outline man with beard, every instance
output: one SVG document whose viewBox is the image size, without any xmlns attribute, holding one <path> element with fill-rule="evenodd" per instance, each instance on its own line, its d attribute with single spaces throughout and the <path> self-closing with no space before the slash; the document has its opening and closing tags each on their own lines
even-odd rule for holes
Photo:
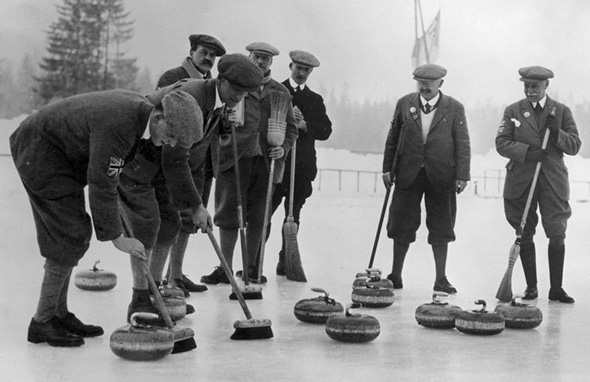
<svg viewBox="0 0 590 382">
<path fill-rule="evenodd" d="M 274 184 L 281 180 L 284 167 L 284 155 L 289 151 L 297 137 L 297 129 L 294 124 L 293 111 L 290 106 L 287 115 L 287 128 L 285 140 L 282 146 L 270 148 L 267 142 L 267 126 L 271 111 L 268 97 L 271 92 L 283 92 L 288 95 L 288 90 L 278 82 L 271 78 L 271 68 L 273 57 L 279 54 L 279 50 L 266 42 L 254 42 L 247 46 L 250 60 L 255 63 L 264 74 L 262 85 L 257 89 L 248 93 L 232 118 L 244 124 L 237 127 L 238 164 L 240 168 L 244 220 L 247 226 L 246 237 L 249 262 L 248 277 L 254 282 L 266 283 L 266 277 L 258 278 L 258 256 L 262 235 L 266 190 L 269 174 L 269 159 L 275 159 L 276 170 Z M 220 227 L 220 245 L 224 256 L 231 267 L 238 234 L 237 195 L 232 147 L 231 132 L 226 132 L 220 139 L 214 153 L 214 168 L 216 172 L 215 209 L 214 223 Z M 229 283 L 221 267 L 216 267 L 212 273 L 201 278 L 202 282 L 208 284 Z"/>
<path fill-rule="evenodd" d="M 306 200 L 312 193 L 312 182 L 315 178 L 317 173 L 315 144 L 315 140 L 327 140 L 332 132 L 332 124 L 326 113 L 326 110 L 322 96 L 311 90 L 306 84 L 307 80 L 314 69 L 320 65 L 319 60 L 311 53 L 299 50 L 289 52 L 292 62 L 288 65 L 291 72 L 290 77 L 282 83 L 289 91 L 293 98 L 294 112 L 299 135 L 297 140 L 293 206 L 293 213 L 294 221 L 300 228 L 300 212 Z M 288 215 L 291 165 L 291 152 L 286 157 L 285 173 L 281 183 L 277 184 L 272 201 L 272 213 L 276 210 L 284 199 L 285 215 Z M 284 264 L 285 248 L 283 236 L 283 241 L 276 270 L 277 275 L 285 275 Z"/>
<path fill-rule="evenodd" d="M 519 69 L 526 98 L 507 107 L 496 138 L 496 148 L 499 154 L 510 159 L 506 167 L 507 171 L 504 190 L 504 206 L 506 218 L 512 227 L 518 232 L 537 163 L 541 161 L 541 169 L 524 229 L 521 236 L 520 255 L 527 285 L 523 299 L 531 300 L 538 298 L 536 267 L 536 252 L 533 238 L 538 221 L 537 208 L 538 204 L 545 233 L 549 240 L 548 253 L 550 280 L 549 300 L 565 303 L 574 303 L 574 299 L 568 295 L 562 287 L 565 247 L 564 243 L 567 221 L 570 216 L 568 172 L 563 159 L 564 154 L 576 155 L 580 148 L 581 143 L 570 108 L 548 97 L 546 93 L 550 78 L 554 76 L 551 70 L 538 66 L 532 66 Z M 547 128 L 551 133 L 546 149 L 542 149 L 542 142 Z"/>
<path fill-rule="evenodd" d="M 181 220 L 190 221 L 189 211 L 178 211 L 167 194 L 162 178 L 156 187 L 156 195 L 158 199 L 161 223 L 157 241 L 154 250 L 154 259 L 160 259 L 165 262 L 169 252 L 170 256 L 167 279 L 169 284 L 181 288 L 187 298 L 191 292 L 202 292 L 208 290 L 205 285 L 195 283 L 183 273 L 182 266 L 190 232 L 186 229 L 192 225 L 181 224 Z M 215 37 L 203 34 L 194 34 L 189 36 L 190 48 L 189 54 L 179 67 L 168 70 L 161 76 L 158 82 L 158 88 L 170 85 L 185 78 L 202 79 L 211 79 L 211 70 L 217 57 L 224 55 L 226 51 L 222 43 Z M 194 173 L 194 181 L 202 198 L 203 206 L 207 208 L 213 175 L 210 149 L 206 153 L 205 165 Z M 155 268 L 161 268 L 159 264 Z"/>
<path fill-rule="evenodd" d="M 411 243 L 415 241 L 416 232 L 420 225 L 421 212 L 420 205 L 424 195 L 426 210 L 426 224 L 429 230 L 428 241 L 432 248 L 434 256 L 436 275 L 433 290 L 452 294 L 458 292 L 448 280 L 446 274 L 446 264 L 448 243 L 455 240 L 454 228 L 456 213 L 456 193 L 461 193 L 465 188 L 470 177 L 470 144 L 463 104 L 439 91 L 447 69 L 433 64 L 426 64 L 415 69 L 413 75 L 417 82 L 418 92 L 409 94 L 401 98 L 397 104 L 385 146 L 383 166 L 383 175 L 384 185 L 388 188 L 395 184 L 387 225 L 388 235 L 394 242 L 392 273 L 388 275 L 395 288 L 403 288 L 401 273 L 405 257 Z M 399 150 L 397 167 L 392 168 L 400 136 L 402 140 Z"/>
</svg>

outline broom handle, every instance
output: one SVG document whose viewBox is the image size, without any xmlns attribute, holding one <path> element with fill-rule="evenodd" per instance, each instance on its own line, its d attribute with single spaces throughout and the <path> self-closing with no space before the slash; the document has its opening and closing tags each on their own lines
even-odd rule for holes
<svg viewBox="0 0 590 382">
<path fill-rule="evenodd" d="M 154 299 L 154 304 L 162 317 L 165 323 L 168 328 L 173 328 L 174 324 L 166 307 L 162 297 L 158 288 L 148 268 L 147 261 L 142 261 L 143 272 L 148 282 L 149 287 L 153 295 Z M 130 226 L 126 219 L 125 214 L 120 214 L 121 224 L 122 222 L 123 229 L 128 237 L 134 237 Z"/>
<path fill-rule="evenodd" d="M 263 224 L 262 231 L 258 262 L 258 272 L 257 276 L 260 281 L 262 274 L 263 264 L 265 252 L 266 237 L 266 233 L 268 225 L 269 217 L 269 212 L 271 203 L 274 174 L 275 164 L 275 159 L 271 159 L 267 190 L 266 195 L 265 207 Z"/>
<path fill-rule="evenodd" d="M 288 218 L 293 219 L 293 208 L 294 200 L 293 202 L 294 194 L 295 173 L 296 161 L 296 148 L 297 142 L 295 141 L 292 148 L 291 153 L 291 161 L 290 165 L 291 167 L 290 178 L 289 201 L 289 205 Z"/>
<path fill-rule="evenodd" d="M 209 230 L 207 234 L 221 263 L 223 269 L 232 287 L 233 291 L 237 298 L 245 315 L 248 320 L 252 319 L 252 315 L 248 307 L 240 289 L 230 269 L 229 265 L 223 255 L 215 237 L 213 233 Z"/>
<path fill-rule="evenodd" d="M 372 268 L 374 261 L 377 248 L 381 232 L 385 214 L 388 203 L 391 190 L 392 186 L 387 188 L 382 207 L 379 221 L 374 241 L 368 268 Z M 405 139 L 405 130 L 402 125 L 400 129 L 400 135 L 399 135 L 393 160 L 392 167 L 390 174 L 392 178 L 396 169 L 400 152 L 402 148 L 403 142 Z"/>
<path fill-rule="evenodd" d="M 519 232 L 517 232 L 517 240 L 521 238 L 526 222 L 536 187 L 541 168 L 541 160 L 536 165 L 534 174 L 528 195 L 523 214 L 519 228 Z M 546 128 L 542 144 L 542 149 L 545 150 L 547 146 L 550 133 L 550 129 Z"/>
<path fill-rule="evenodd" d="M 241 187 L 240 179 L 241 179 L 238 156 L 237 137 L 236 129 L 234 123 L 230 123 L 232 138 L 232 149 L 237 196 L 237 210 L 239 227 L 240 243 L 242 256 L 243 270 L 243 280 L 245 285 L 249 285 L 248 268 L 247 244 L 244 225 L 243 209 Z"/>
</svg>

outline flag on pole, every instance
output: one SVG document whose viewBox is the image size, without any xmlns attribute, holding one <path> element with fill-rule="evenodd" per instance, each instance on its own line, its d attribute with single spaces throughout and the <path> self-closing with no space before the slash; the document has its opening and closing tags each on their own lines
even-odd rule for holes
<svg viewBox="0 0 590 382">
<path fill-rule="evenodd" d="M 416 39 L 412 54 L 412 63 L 414 68 L 427 63 L 433 63 L 438 59 L 439 51 L 440 20 L 440 9 L 436 16 L 426 31 L 421 37 Z"/>
</svg>

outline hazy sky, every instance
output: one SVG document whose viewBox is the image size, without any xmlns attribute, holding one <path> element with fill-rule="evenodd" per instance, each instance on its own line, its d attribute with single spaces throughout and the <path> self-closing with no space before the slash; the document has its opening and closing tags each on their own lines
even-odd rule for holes
<svg viewBox="0 0 590 382">
<path fill-rule="evenodd" d="M 187 36 L 192 33 L 207 33 L 217 36 L 230 52 L 245 52 L 244 47 L 250 42 L 260 40 L 270 42 L 282 51 L 273 64 L 274 77 L 281 80 L 287 77 L 288 51 L 292 49 L 306 49 L 316 54 L 322 65 L 311 75 L 310 86 L 335 89 L 338 94 L 347 88 L 351 97 L 361 100 L 367 99 L 392 100 L 414 89 L 410 57 L 414 38 L 413 0 L 126 0 L 126 5 L 136 22 L 136 36 L 129 45 L 129 54 L 138 57 L 140 66 L 149 66 L 154 76 L 169 68 L 178 65 L 188 51 Z M 438 63 L 447 67 L 449 73 L 443 90 L 467 104 L 490 101 L 503 104 L 511 102 L 523 94 L 516 70 L 521 66 L 539 64 L 553 69 L 556 75 L 549 90 L 567 102 L 589 99 L 583 85 L 590 83 L 590 71 L 586 67 L 590 62 L 590 1 L 578 0 L 422 0 L 426 25 L 441 8 L 441 52 Z M 54 0 L 0 0 L 0 58 L 8 58 L 18 62 L 24 53 L 30 51 L 44 52 L 45 32 L 55 17 Z"/>
</svg>

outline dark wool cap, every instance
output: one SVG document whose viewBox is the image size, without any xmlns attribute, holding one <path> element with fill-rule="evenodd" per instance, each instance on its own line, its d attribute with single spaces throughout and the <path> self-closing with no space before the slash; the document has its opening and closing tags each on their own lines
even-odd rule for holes
<svg viewBox="0 0 590 382">
<path fill-rule="evenodd" d="M 437 80 L 443 78 L 447 74 L 447 70 L 443 67 L 439 65 L 433 64 L 425 64 L 416 68 L 413 73 L 414 79 L 419 80 Z"/>
<path fill-rule="evenodd" d="M 214 50 L 217 57 L 218 56 L 223 56 L 226 52 L 226 51 L 223 45 L 219 40 L 212 36 L 204 34 L 194 34 L 189 36 L 189 40 L 191 48 L 191 50 L 196 50 L 197 45 L 205 46 Z"/>
<path fill-rule="evenodd" d="M 294 50 L 289 53 L 289 55 L 292 61 L 297 64 L 306 66 L 311 67 L 319 67 L 320 63 L 318 59 L 312 54 L 308 52 L 300 50 Z"/>
<path fill-rule="evenodd" d="M 217 66 L 219 77 L 228 80 L 231 84 L 233 86 L 242 90 L 251 91 L 256 89 L 261 84 L 263 77 L 262 71 L 246 56 L 241 54 L 227 54 L 220 59 Z"/>
<path fill-rule="evenodd" d="M 177 138 L 179 147 L 189 148 L 195 143 L 201 140 L 203 136 L 203 117 L 201 109 L 194 98 L 186 92 L 179 90 L 174 90 L 162 98 L 162 106 L 164 117 L 170 128 L 173 136 Z"/>
<path fill-rule="evenodd" d="M 278 49 L 271 45 L 267 43 L 263 42 L 253 42 L 246 46 L 246 50 L 250 51 L 248 52 L 253 52 L 261 54 L 265 54 L 271 56 L 276 56 L 280 53 Z"/>
<path fill-rule="evenodd" d="M 549 69 L 539 66 L 530 66 L 521 68 L 518 71 L 521 76 L 520 81 L 542 81 L 547 80 L 554 77 L 554 73 Z"/>
</svg>

